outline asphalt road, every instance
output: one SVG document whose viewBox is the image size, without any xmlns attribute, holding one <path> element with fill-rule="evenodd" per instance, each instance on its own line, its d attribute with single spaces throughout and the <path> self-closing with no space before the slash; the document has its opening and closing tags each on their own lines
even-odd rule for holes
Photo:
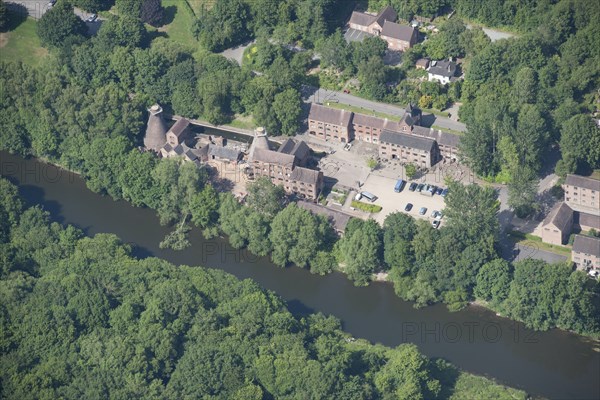
<svg viewBox="0 0 600 400">
<path fill-rule="evenodd" d="M 405 109 L 401 107 L 389 104 L 367 100 L 353 95 L 341 92 L 324 89 L 319 89 L 303 86 L 303 97 L 307 98 L 307 102 L 314 102 L 324 104 L 328 102 L 337 102 L 363 108 L 366 114 L 373 111 L 393 115 L 400 118 L 405 114 Z M 466 126 L 462 123 L 446 118 L 432 115 L 428 117 L 433 125 L 462 132 L 466 130 Z"/>
</svg>

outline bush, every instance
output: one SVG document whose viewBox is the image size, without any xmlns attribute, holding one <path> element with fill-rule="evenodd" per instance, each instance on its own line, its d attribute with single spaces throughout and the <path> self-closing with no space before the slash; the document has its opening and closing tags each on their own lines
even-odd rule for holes
<svg viewBox="0 0 600 400">
<path fill-rule="evenodd" d="M 365 203 L 359 201 L 353 200 L 351 204 L 351 206 L 357 209 L 359 209 L 366 212 L 372 213 L 376 213 L 382 211 L 382 207 L 378 205 Z"/>
</svg>

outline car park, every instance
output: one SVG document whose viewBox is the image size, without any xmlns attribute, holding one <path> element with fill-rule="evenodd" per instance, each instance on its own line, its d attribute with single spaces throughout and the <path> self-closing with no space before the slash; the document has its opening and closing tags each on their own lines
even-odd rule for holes
<svg viewBox="0 0 600 400">
<path fill-rule="evenodd" d="M 413 205 L 410 203 L 409 203 L 405 206 L 404 211 L 407 212 L 408 212 L 412 209 Z"/>
<path fill-rule="evenodd" d="M 412 182 L 409 187 L 409 191 L 414 192 L 416 189 L 418 185 L 416 184 L 418 183 Z"/>
<path fill-rule="evenodd" d="M 425 207 L 421 207 L 419 211 L 419 215 L 425 215 L 427 211 L 427 208 Z"/>
<path fill-rule="evenodd" d="M 435 220 L 433 221 L 432 222 L 432 226 L 436 229 L 440 226 L 440 222 L 439 220 Z"/>
</svg>

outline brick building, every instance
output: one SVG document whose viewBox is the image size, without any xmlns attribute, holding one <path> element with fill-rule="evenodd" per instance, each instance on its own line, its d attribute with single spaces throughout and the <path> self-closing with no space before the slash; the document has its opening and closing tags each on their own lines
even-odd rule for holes
<svg viewBox="0 0 600 400">
<path fill-rule="evenodd" d="M 576 235 L 573 245 L 572 252 L 572 260 L 578 269 L 589 271 L 590 270 L 600 270 L 600 238 L 580 235 Z"/>
<path fill-rule="evenodd" d="M 308 118 L 309 134 L 325 140 L 330 140 L 339 141 L 346 144 L 352 140 L 350 123 L 352 118 L 352 112 L 344 110 L 340 110 L 326 107 L 311 102 L 311 106 Z"/>
</svg>

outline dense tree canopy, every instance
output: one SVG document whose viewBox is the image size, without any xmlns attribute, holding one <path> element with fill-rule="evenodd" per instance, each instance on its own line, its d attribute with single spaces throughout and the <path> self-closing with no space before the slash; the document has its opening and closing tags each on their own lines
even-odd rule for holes
<svg viewBox="0 0 600 400">
<path fill-rule="evenodd" d="M 85 24 L 73 11 L 73 6 L 66 1 L 59 2 L 47 12 L 40 19 L 37 25 L 37 31 L 43 45 L 47 46 L 62 47 L 69 36 L 75 36 L 84 35 L 87 31 Z"/>
</svg>

